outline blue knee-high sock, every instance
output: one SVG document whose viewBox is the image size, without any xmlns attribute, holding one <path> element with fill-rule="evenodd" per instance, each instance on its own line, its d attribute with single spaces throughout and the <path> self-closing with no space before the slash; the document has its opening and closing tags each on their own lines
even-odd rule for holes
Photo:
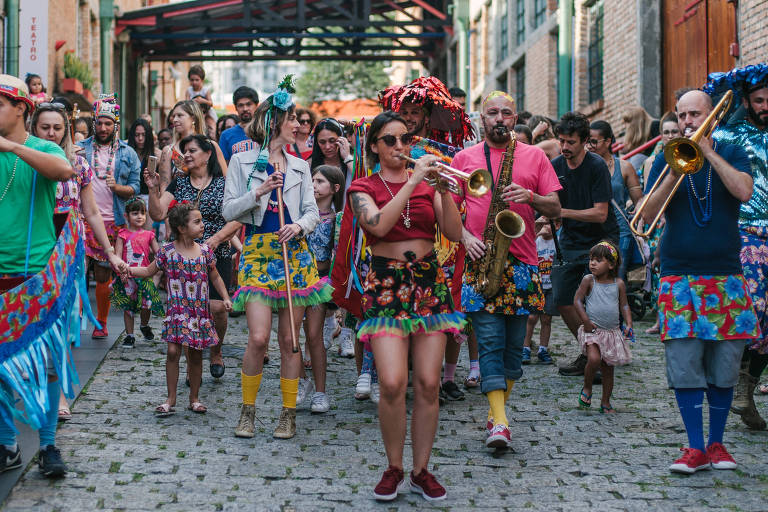
<svg viewBox="0 0 768 512">
<path fill-rule="evenodd" d="M 46 412 L 46 422 L 39 430 L 40 445 L 41 449 L 49 445 L 55 445 L 55 439 L 58 417 L 59 391 L 58 381 L 48 382 L 47 389 L 49 404 L 48 410 Z"/>
<path fill-rule="evenodd" d="M 683 389 L 675 389 L 675 394 L 680 413 L 684 423 L 688 437 L 689 447 L 703 451 L 705 448 L 703 430 L 703 413 L 702 415 L 704 393 L 704 389 L 695 389 L 685 388 Z"/>
<path fill-rule="evenodd" d="M 734 388 L 722 388 L 709 385 L 706 392 L 709 405 L 710 419 L 708 446 L 714 443 L 722 443 L 726 423 L 733 397 Z"/>
<path fill-rule="evenodd" d="M 373 368 L 374 362 L 373 352 L 369 350 L 364 349 L 363 354 L 363 359 L 361 367 L 361 373 L 371 373 Z"/>
</svg>

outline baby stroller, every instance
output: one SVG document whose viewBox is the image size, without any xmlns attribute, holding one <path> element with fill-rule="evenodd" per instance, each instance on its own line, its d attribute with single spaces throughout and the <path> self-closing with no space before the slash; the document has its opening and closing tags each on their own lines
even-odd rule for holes
<svg viewBox="0 0 768 512">
<path fill-rule="evenodd" d="M 644 239 L 633 234 L 634 246 L 627 264 L 627 276 L 626 283 L 628 303 L 632 314 L 633 321 L 641 321 L 647 312 L 653 309 L 651 289 L 651 261 L 650 248 Z M 629 224 L 629 220 L 622 209 L 612 200 L 614 208 Z"/>
</svg>

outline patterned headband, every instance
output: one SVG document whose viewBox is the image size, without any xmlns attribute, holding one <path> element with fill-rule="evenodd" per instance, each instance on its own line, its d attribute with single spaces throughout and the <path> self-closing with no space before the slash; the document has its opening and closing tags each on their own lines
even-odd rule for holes
<svg viewBox="0 0 768 512">
<path fill-rule="evenodd" d="M 618 254 L 616 248 L 610 243 L 605 241 L 601 241 L 596 245 L 608 248 L 611 255 L 614 261 L 618 261 Z"/>
</svg>

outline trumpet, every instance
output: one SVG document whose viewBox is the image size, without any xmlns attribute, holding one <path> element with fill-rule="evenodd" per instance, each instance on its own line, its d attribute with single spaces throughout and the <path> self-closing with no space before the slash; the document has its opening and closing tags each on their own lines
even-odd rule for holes
<svg viewBox="0 0 768 512">
<path fill-rule="evenodd" d="M 447 189 L 451 192 L 457 195 L 463 195 L 459 180 L 464 181 L 467 185 L 467 192 L 472 196 L 477 197 L 482 196 L 491 190 L 493 181 L 490 173 L 484 169 L 477 169 L 469 173 L 453 168 L 442 162 L 436 162 L 432 165 L 440 169 L 437 173 L 437 178 L 427 178 L 426 180 L 429 185 L 434 187 L 441 182 L 445 182 Z M 410 157 L 402 153 L 397 156 L 406 161 L 415 164 L 417 160 Z"/>
<path fill-rule="evenodd" d="M 652 233 L 686 175 L 696 174 L 704 165 L 704 157 L 699 142 L 704 137 L 710 137 L 729 109 L 732 101 L 733 93 L 729 89 L 702 124 L 690 138 L 680 137 L 670 140 L 664 148 L 664 158 L 667 164 L 661 172 L 650 190 L 638 205 L 629 226 L 632 232 L 638 236 L 647 237 Z M 666 199 L 655 218 L 650 222 L 648 227 L 644 232 L 642 228 L 643 222 L 642 213 L 646 206 L 649 199 L 659 186 L 670 170 L 680 175 L 675 184 L 673 189 Z"/>
</svg>

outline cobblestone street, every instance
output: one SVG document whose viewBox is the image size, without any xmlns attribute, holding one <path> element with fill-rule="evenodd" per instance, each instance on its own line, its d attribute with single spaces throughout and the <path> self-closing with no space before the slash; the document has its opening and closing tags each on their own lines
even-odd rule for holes
<svg viewBox="0 0 768 512">
<path fill-rule="evenodd" d="M 176 416 L 156 420 L 152 409 L 165 398 L 164 343 L 139 341 L 132 351 L 115 346 L 73 407 L 73 420 L 60 426 L 57 442 L 71 471 L 65 479 L 51 482 L 40 476 L 35 465 L 30 466 L 3 506 L 6 511 L 53 510 L 316 510 L 425 509 L 431 506 L 416 494 L 404 494 L 390 504 L 376 505 L 370 494 L 386 465 L 373 402 L 354 400 L 354 360 L 330 355 L 328 380 L 333 409 L 325 415 L 311 415 L 306 401 L 297 414 L 298 435 L 291 441 L 272 439 L 280 406 L 279 383 L 279 354 L 273 341 L 257 405 L 257 434 L 253 440 L 236 439 L 232 433 L 239 414 L 240 390 L 239 368 L 246 338 L 245 318 L 232 319 L 225 347 L 226 376 L 215 383 L 205 370 L 201 399 L 210 408 L 205 416 L 186 411 L 187 394 L 182 375 Z M 709 471 L 686 477 L 670 474 L 666 468 L 677 456 L 686 436 L 664 377 L 663 349 L 657 339 L 641 334 L 634 350 L 634 363 L 618 370 L 613 400 L 619 414 L 608 416 L 576 408 L 582 378 L 558 376 L 555 366 L 528 365 L 509 402 L 513 451 L 494 456 L 483 444 L 487 403 L 481 394 L 468 394 L 465 400 L 444 405 L 430 466 L 448 491 L 448 499 L 435 505 L 440 510 L 628 510 L 766 510 L 768 501 L 768 432 L 748 432 L 737 417 L 730 417 L 725 443 L 740 465 L 737 471 Z M 553 322 L 553 353 L 559 362 L 572 359 L 575 351 L 560 320 Z M 468 365 L 465 348 L 456 377 L 463 379 Z M 756 397 L 763 414 L 768 413 L 765 398 Z M 635 331 L 642 333 L 648 324 L 639 324 Z M 406 447 L 406 472 L 411 455 Z M 594 401 L 599 404 L 599 386 Z"/>
</svg>

